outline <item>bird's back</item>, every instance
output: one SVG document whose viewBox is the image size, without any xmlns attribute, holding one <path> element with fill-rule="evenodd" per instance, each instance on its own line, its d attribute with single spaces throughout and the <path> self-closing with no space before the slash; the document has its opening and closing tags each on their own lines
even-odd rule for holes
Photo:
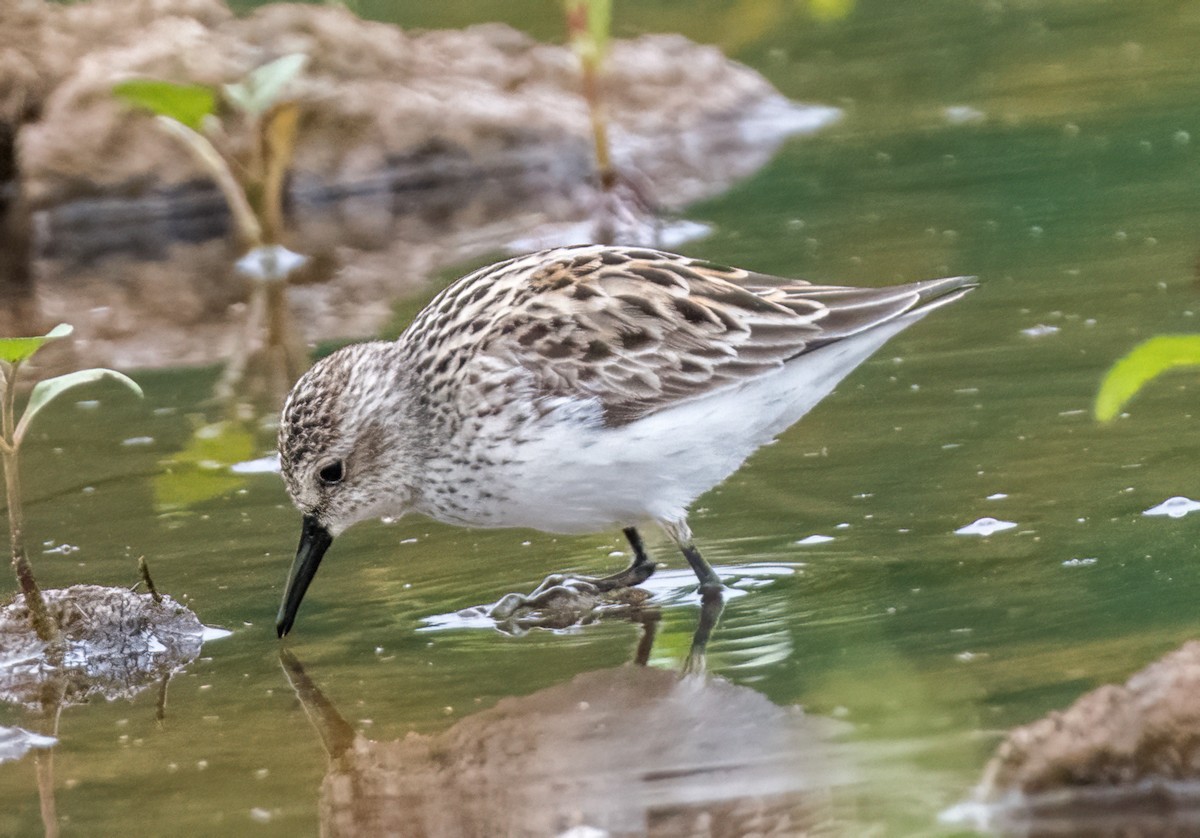
<svg viewBox="0 0 1200 838">
<path fill-rule="evenodd" d="M 421 313 L 402 338 L 429 399 L 446 407 L 448 446 L 430 465 L 447 482 L 465 469 L 488 475 L 485 488 L 455 490 L 455 510 L 431 510 L 437 517 L 477 525 L 524 525 L 563 531 L 587 531 L 634 517 L 667 517 L 731 474 L 756 449 L 796 421 L 888 339 L 935 308 L 961 297 L 974 285 L 970 278 L 951 278 L 876 289 L 823 286 L 759 275 L 653 250 L 586 246 L 545 251 L 487 267 L 452 284 Z"/>
</svg>

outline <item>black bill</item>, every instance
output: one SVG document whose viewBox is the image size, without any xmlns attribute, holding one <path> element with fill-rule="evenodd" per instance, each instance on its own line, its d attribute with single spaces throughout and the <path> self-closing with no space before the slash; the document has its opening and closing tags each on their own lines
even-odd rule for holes
<svg viewBox="0 0 1200 838">
<path fill-rule="evenodd" d="M 314 515 L 306 515 L 303 519 L 301 539 L 287 581 L 282 602 L 277 617 L 277 631 L 280 638 L 284 637 L 292 628 L 298 609 L 327 549 L 332 542 L 333 537 Z"/>
</svg>

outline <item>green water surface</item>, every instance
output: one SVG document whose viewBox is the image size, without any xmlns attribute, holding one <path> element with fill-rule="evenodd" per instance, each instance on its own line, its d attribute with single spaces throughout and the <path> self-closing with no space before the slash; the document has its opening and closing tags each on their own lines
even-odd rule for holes
<svg viewBox="0 0 1200 838">
<path fill-rule="evenodd" d="M 1090 405 L 1106 367 L 1145 336 L 1198 330 L 1196 268 L 1200 239 L 1200 2 L 1093 0 L 861 0 L 843 20 L 819 23 L 791 0 L 616 3 L 618 32 L 680 31 L 760 70 L 789 97 L 843 107 L 846 118 L 820 135 L 791 141 L 761 173 L 685 214 L 715 229 L 684 252 L 761 271 L 847 284 L 882 284 L 950 274 L 978 274 L 982 288 L 895 339 L 798 425 L 699 503 L 692 525 L 703 551 L 718 568 L 781 564 L 792 570 L 730 602 L 710 648 L 709 669 L 772 700 L 849 723 L 857 781 L 843 791 L 833 834 L 965 835 L 936 816 L 968 793 L 1004 730 L 1065 706 L 1088 689 L 1126 676 L 1200 632 L 1199 517 L 1144 517 L 1141 512 L 1174 495 L 1196 495 L 1196 379 L 1184 373 L 1161 379 L 1109 427 L 1092 421 Z M 164 508 L 162 462 L 185 445 L 213 373 L 164 371 L 137 375 L 148 396 L 144 406 L 104 389 L 99 411 L 67 404 L 44 424 L 27 457 L 29 536 L 44 585 L 132 583 L 136 556 L 147 556 L 161 588 L 188 601 L 205 622 L 233 630 L 172 682 L 166 724 L 155 723 L 154 696 L 65 710 L 54 763 L 64 835 L 298 835 L 318 832 L 317 798 L 326 756 L 279 669 L 273 619 L 300 525 L 276 475 L 247 475 L 193 506 Z M 550 570 L 614 571 L 619 532 L 570 539 L 523 531 L 467 531 L 409 518 L 393 525 L 364 524 L 338 539 L 308 596 L 290 645 L 351 723 L 379 741 L 441 731 L 476 710 L 630 659 L 638 628 L 619 622 L 513 638 L 483 629 L 425 630 L 424 619 L 530 588 Z M 426 28 L 501 19 L 552 40 L 562 28 L 554 2 L 356 3 L 359 13 Z M 32 760 L 0 766 L 0 835 L 32 835 L 42 830 Z M 693 605 L 667 607 L 652 663 L 679 666 L 696 616 Z M 954 532 L 985 515 L 1018 524 L 986 539 Z M 19 711 L 0 708 L 0 724 L 31 724 Z M 813 533 L 834 537 L 821 544 L 796 544 Z M 682 563 L 655 537 L 659 557 Z M 65 542 L 78 552 L 40 553 Z"/>
</svg>

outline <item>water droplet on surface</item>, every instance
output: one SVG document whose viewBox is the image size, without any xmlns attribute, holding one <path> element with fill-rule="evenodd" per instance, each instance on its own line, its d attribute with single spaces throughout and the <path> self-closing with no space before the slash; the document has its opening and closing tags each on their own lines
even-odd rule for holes
<svg viewBox="0 0 1200 838">
<path fill-rule="evenodd" d="M 990 517 L 983 517 L 970 524 L 955 530 L 955 534 L 962 535 L 971 535 L 988 536 L 994 533 L 1016 528 L 1018 524 L 1014 522 L 1003 521 Z"/>
<path fill-rule="evenodd" d="M 966 105 L 952 105 L 944 108 L 943 113 L 944 117 L 949 124 L 954 125 L 961 125 L 977 123 L 984 121 L 986 115 L 982 110 Z"/>
<path fill-rule="evenodd" d="M 280 464 L 278 452 L 270 455 L 252 460 L 236 463 L 229 468 L 231 472 L 238 474 L 280 473 Z"/>
<path fill-rule="evenodd" d="M 1145 516 L 1167 516 L 1173 518 L 1180 518 L 1192 512 L 1200 510 L 1200 502 L 1181 496 L 1174 496 L 1141 513 Z"/>
</svg>

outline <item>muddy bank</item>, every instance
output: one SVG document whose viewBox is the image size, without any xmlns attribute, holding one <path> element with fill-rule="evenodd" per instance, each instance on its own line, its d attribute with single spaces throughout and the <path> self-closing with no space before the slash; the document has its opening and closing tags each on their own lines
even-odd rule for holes
<svg viewBox="0 0 1200 838">
<path fill-rule="evenodd" d="M 22 2 L 23 15 L 0 14 L 0 31 L 20 29 L 25 47 L 3 53 L 22 68 L 23 109 L 1 98 L 2 118 L 15 125 L 19 185 L 33 234 L 33 290 L 42 321 L 71 320 L 79 329 L 80 345 L 95 362 L 127 367 L 212 362 L 227 355 L 247 289 L 229 268 L 235 254 L 224 204 L 189 158 L 147 120 L 127 113 L 108 93 L 115 82 L 138 76 L 221 85 L 280 55 L 300 51 L 310 56 L 309 68 L 291 88 L 304 113 L 287 198 L 291 249 L 318 257 L 319 268 L 293 296 L 307 340 L 368 335 L 388 319 L 391 300 L 422 282 L 435 267 L 492 249 L 543 224 L 584 219 L 596 203 L 586 106 L 580 94 L 577 61 L 567 48 L 540 44 L 503 25 L 418 33 L 361 20 L 342 8 L 277 4 L 238 19 L 218 0 L 100 0 L 67 6 Z M 678 36 L 654 35 L 614 43 L 607 86 L 614 158 L 658 205 L 670 209 L 716 193 L 762 166 L 786 136 L 819 128 L 837 116 L 833 109 L 800 107 L 784 99 L 757 73 Z"/>
</svg>

